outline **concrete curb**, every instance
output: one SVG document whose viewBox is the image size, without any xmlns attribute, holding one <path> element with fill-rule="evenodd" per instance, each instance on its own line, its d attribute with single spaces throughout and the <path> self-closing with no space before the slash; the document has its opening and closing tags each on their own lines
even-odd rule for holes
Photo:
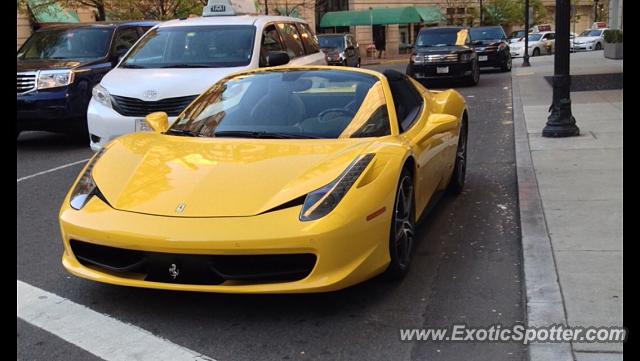
<svg viewBox="0 0 640 361">
<path fill-rule="evenodd" d="M 519 82 L 516 74 L 512 72 L 512 93 L 515 145 L 519 205 L 526 300 L 526 314 L 527 326 L 532 327 L 559 325 L 567 326 L 567 319 L 557 273 L 557 269 L 547 228 L 536 176 L 531 154 L 521 98 Z M 528 345 L 528 356 L 530 361 L 573 361 L 572 346 L 568 343 L 541 343 Z"/>
<path fill-rule="evenodd" d="M 407 59 L 402 59 L 386 60 L 370 62 L 362 62 L 362 66 L 374 65 L 378 65 L 397 64 L 407 63 L 409 62 L 409 58 L 405 58 Z"/>
</svg>

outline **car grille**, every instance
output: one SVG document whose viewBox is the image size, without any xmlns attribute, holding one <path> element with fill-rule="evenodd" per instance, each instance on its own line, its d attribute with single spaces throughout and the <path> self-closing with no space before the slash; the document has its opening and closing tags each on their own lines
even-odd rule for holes
<svg viewBox="0 0 640 361">
<path fill-rule="evenodd" d="M 458 55 L 456 54 L 437 54 L 433 55 L 426 55 L 422 57 L 423 62 L 429 63 L 444 62 L 457 62 L 458 60 Z"/>
<path fill-rule="evenodd" d="M 132 250 L 105 246 L 74 240 L 70 240 L 70 246 L 75 256 L 81 264 L 93 268 L 97 268 L 122 277 L 156 282 L 203 285 L 217 285 L 231 280 L 234 284 L 253 284 L 273 282 L 284 282 L 300 280 L 309 275 L 316 263 L 316 256 L 312 254 L 245 255 L 199 255 L 160 253 Z"/>
<path fill-rule="evenodd" d="M 166 112 L 168 116 L 177 116 L 198 96 L 196 95 L 163 99 L 156 101 L 144 101 L 139 99 L 121 96 L 112 95 L 113 107 L 117 112 L 125 116 L 145 116 L 154 112 Z"/>
<path fill-rule="evenodd" d="M 36 85 L 36 72 L 26 72 L 24 73 L 17 73 L 17 93 L 19 94 L 27 92 L 35 89 Z"/>
</svg>

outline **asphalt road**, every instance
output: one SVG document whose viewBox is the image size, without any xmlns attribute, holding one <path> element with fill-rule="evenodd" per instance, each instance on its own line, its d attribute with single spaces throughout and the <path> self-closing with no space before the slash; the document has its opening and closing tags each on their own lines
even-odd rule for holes
<svg viewBox="0 0 640 361">
<path fill-rule="evenodd" d="M 478 86 L 457 88 L 467 99 L 470 112 L 468 162 L 466 190 L 457 197 L 444 197 L 417 230 L 418 243 L 410 274 L 400 284 L 374 279 L 346 290 L 329 294 L 252 296 L 167 292 L 117 287 L 85 281 L 65 274 L 60 263 L 62 249 L 57 220 L 59 207 L 70 185 L 82 167 L 80 163 L 21 180 L 17 183 L 18 197 L 18 279 L 24 282 L 148 331 L 156 335 L 220 361 L 237 360 L 525 360 L 525 347 L 515 343 L 461 343 L 401 342 L 399 328 L 447 327 L 457 323 L 480 327 L 495 324 L 507 326 L 524 321 L 518 213 L 511 100 L 511 79 L 509 73 L 483 72 Z M 18 179 L 87 158 L 92 154 L 83 140 L 37 132 L 25 132 L 17 142 Z M 98 358 L 56 336 L 18 319 L 18 360 L 90 360 Z M 372 66 L 376 69 L 394 68 L 403 72 L 405 65 Z"/>
</svg>

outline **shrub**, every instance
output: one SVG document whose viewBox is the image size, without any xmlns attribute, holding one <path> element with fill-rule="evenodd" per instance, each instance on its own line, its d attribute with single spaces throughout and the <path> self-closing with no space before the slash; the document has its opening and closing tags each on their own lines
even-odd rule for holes
<svg viewBox="0 0 640 361">
<path fill-rule="evenodd" d="M 610 43 L 622 43 L 623 41 L 623 34 L 622 30 L 606 30 L 604 34 L 604 38 L 605 42 Z"/>
</svg>

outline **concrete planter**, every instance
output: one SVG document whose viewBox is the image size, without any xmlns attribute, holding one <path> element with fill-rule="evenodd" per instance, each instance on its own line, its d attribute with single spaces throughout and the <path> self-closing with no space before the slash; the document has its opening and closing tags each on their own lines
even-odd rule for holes
<svg viewBox="0 0 640 361">
<path fill-rule="evenodd" d="M 606 43 L 605 41 L 604 48 L 604 54 L 605 58 L 614 59 L 623 59 L 623 43 Z"/>
</svg>

